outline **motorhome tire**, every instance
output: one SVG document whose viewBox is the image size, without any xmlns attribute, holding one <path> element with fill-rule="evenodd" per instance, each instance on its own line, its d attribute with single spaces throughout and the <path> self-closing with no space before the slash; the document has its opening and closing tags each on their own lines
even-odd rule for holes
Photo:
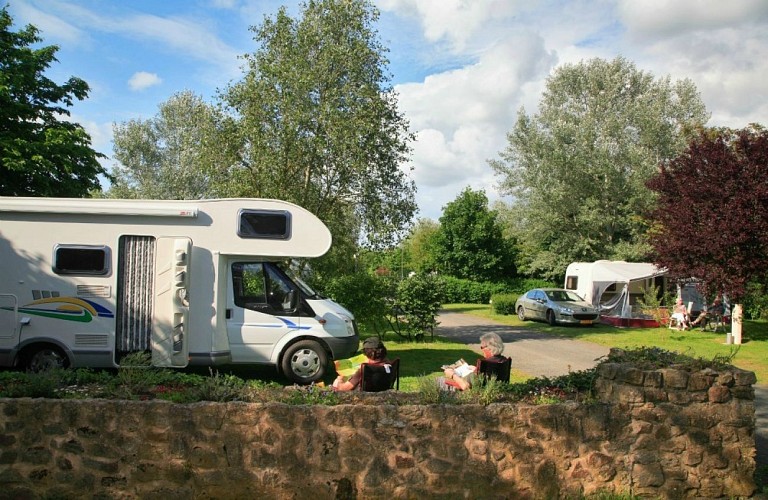
<svg viewBox="0 0 768 500">
<path fill-rule="evenodd" d="M 551 310 L 548 310 L 546 315 L 547 321 L 549 325 L 554 326 L 556 325 L 556 317 L 554 311 L 550 309 Z"/>
<path fill-rule="evenodd" d="M 325 374 L 327 368 L 328 358 L 325 350 L 318 342 L 310 340 L 301 340 L 288 347 L 283 356 L 282 361 L 282 369 L 284 374 L 293 381 L 300 384 L 308 384 L 322 378 Z"/>
<path fill-rule="evenodd" d="M 68 359 L 62 350 L 54 346 L 43 346 L 31 351 L 27 357 L 25 365 L 26 369 L 32 372 L 42 372 L 53 369 L 60 368 L 66 368 L 69 364 Z"/>
<path fill-rule="evenodd" d="M 517 311 L 518 317 L 521 321 L 526 321 L 527 317 L 526 319 L 525 311 L 523 306 L 519 306 Z"/>
</svg>

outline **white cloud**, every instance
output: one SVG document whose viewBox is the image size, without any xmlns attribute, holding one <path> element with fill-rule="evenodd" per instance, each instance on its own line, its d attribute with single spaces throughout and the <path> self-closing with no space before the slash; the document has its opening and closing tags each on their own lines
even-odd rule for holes
<svg viewBox="0 0 768 500">
<path fill-rule="evenodd" d="M 647 0 L 640 2 L 633 0 L 619 0 L 619 10 L 622 22 L 626 25 L 630 36 L 641 41 L 650 39 L 656 41 L 660 38 L 678 37 L 689 32 L 699 32 L 728 27 L 739 27 L 757 22 L 765 22 L 768 17 L 768 3 L 763 0 L 734 0 L 727 2 L 715 0 Z"/>
<path fill-rule="evenodd" d="M 162 79 L 157 74 L 140 71 L 142 72 L 137 72 L 132 75 L 128 82 L 130 89 L 136 91 L 140 91 L 162 83 Z"/>
<path fill-rule="evenodd" d="M 21 25 L 32 24 L 39 29 L 44 40 L 49 42 L 53 41 L 60 44 L 75 45 L 81 44 L 87 37 L 86 33 L 66 21 L 60 17 L 42 11 L 29 4 L 22 2 L 13 5 L 14 8 L 12 14 L 14 21 L 17 26 Z"/>
</svg>

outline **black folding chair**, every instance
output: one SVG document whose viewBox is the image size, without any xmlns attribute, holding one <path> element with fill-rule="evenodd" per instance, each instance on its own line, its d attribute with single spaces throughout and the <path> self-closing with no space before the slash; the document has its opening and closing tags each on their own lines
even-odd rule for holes
<svg viewBox="0 0 768 500">
<path fill-rule="evenodd" d="M 483 382 L 486 382 L 489 378 L 494 377 L 499 381 L 508 383 L 510 381 L 511 365 L 511 358 L 507 357 L 502 361 L 497 361 L 486 358 L 481 358 L 477 360 L 476 369 L 477 374 L 483 378 Z"/>
<path fill-rule="evenodd" d="M 379 392 L 391 389 L 399 390 L 399 357 L 389 363 L 383 364 L 371 364 L 365 363 L 361 365 L 361 375 L 360 390 L 366 392 Z"/>
</svg>

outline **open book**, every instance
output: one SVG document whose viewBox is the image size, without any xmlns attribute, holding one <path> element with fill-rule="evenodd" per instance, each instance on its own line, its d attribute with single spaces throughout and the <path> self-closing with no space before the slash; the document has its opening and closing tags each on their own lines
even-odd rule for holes
<svg viewBox="0 0 768 500">
<path fill-rule="evenodd" d="M 337 374 L 349 378 L 359 369 L 360 365 L 369 361 L 365 354 L 360 354 L 350 358 L 338 360 L 334 360 L 335 367 Z"/>
<path fill-rule="evenodd" d="M 450 368 L 454 370 L 454 373 L 460 377 L 465 378 L 476 371 L 476 367 L 467 363 L 464 359 L 460 359 L 453 364 L 447 365 L 443 365 L 442 368 L 444 370 Z"/>
</svg>

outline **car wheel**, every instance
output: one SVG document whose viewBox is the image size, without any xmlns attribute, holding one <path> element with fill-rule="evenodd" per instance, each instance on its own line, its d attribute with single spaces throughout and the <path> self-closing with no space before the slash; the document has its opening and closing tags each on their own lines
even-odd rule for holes
<svg viewBox="0 0 768 500">
<path fill-rule="evenodd" d="M 526 321 L 527 318 L 526 317 L 524 308 L 521 304 L 521 306 L 519 306 L 517 312 L 518 318 L 522 321 Z"/>
<path fill-rule="evenodd" d="M 42 372 L 54 369 L 62 369 L 67 367 L 69 363 L 68 359 L 62 350 L 57 347 L 51 346 L 46 346 L 35 349 L 28 357 L 25 365 L 26 369 L 32 372 Z"/>
<path fill-rule="evenodd" d="M 554 311 L 550 309 L 550 310 L 547 311 L 546 318 L 549 325 L 554 326 L 556 325 L 557 321 L 556 322 L 556 317 Z"/>
<path fill-rule="evenodd" d="M 282 359 L 282 371 L 287 377 L 296 383 L 301 384 L 309 384 L 322 378 L 325 374 L 328 362 L 328 358 L 325 350 L 318 342 L 310 340 L 302 340 L 291 345 L 285 352 Z"/>
</svg>

